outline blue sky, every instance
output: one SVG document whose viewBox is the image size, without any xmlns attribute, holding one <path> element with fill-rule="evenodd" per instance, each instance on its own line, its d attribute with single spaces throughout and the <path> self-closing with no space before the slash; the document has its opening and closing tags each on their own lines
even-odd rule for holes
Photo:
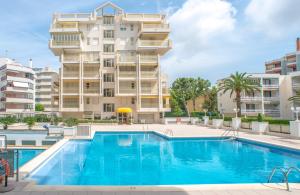
<svg viewBox="0 0 300 195">
<path fill-rule="evenodd" d="M 294 51 L 296 37 L 300 36 L 300 13 L 298 9 L 300 5 L 300 0 L 233 0 L 229 1 L 223 0 L 112 0 L 127 12 L 145 12 L 149 13 L 158 12 L 166 13 L 172 29 L 171 38 L 173 42 L 173 48 L 162 60 L 162 70 L 168 74 L 171 81 L 178 77 L 187 76 L 195 77 L 200 76 L 213 82 L 236 71 L 245 72 L 264 72 L 264 61 L 279 57 L 286 53 Z M 48 48 L 49 32 L 48 32 L 53 12 L 90 12 L 96 7 L 105 1 L 97 0 L 1 0 L 0 13 L 1 19 L 0 24 L 2 28 L 0 32 L 0 57 L 7 55 L 26 65 L 28 58 L 32 58 L 36 67 L 41 67 L 49 65 L 58 70 L 59 64 L 58 60 Z"/>
</svg>

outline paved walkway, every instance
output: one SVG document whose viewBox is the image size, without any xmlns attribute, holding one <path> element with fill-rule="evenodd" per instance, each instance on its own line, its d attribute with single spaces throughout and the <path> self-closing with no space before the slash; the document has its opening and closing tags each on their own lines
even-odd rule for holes
<svg viewBox="0 0 300 195">
<path fill-rule="evenodd" d="M 41 194 L 67 194 L 71 195 L 80 194 L 87 195 L 91 194 L 108 195 L 108 194 L 115 195 L 139 195 L 137 194 L 146 195 L 156 194 L 165 195 L 173 194 L 180 195 L 256 195 L 282 195 L 286 194 L 293 195 L 300 195 L 300 184 L 291 184 L 291 192 L 287 192 L 284 185 L 280 184 L 250 184 L 246 185 L 242 184 L 224 185 L 202 185 L 180 186 L 173 186 L 156 188 L 155 186 L 149 187 L 98 187 L 76 186 L 38 186 L 26 183 L 27 182 L 19 182 L 15 190 L 6 194 L 21 194 L 19 195 L 34 194 L 38 195 Z M 206 127 L 191 125 L 92 125 L 92 131 L 155 131 L 162 134 L 167 134 L 166 129 L 172 129 L 172 135 L 168 133 L 169 137 L 220 137 L 225 131 L 221 129 L 213 129 Z M 251 132 L 239 132 L 239 137 L 262 142 L 293 148 L 300 149 L 300 139 L 295 139 L 277 136 L 252 134 Z"/>
</svg>

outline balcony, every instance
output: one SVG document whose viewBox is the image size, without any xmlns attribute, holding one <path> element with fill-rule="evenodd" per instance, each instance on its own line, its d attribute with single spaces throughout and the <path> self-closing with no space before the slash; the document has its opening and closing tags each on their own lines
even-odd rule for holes
<svg viewBox="0 0 300 195">
<path fill-rule="evenodd" d="M 139 31 L 140 34 L 147 33 L 147 34 L 151 33 L 160 35 L 164 33 L 164 34 L 168 35 L 169 31 L 170 33 L 170 28 L 169 24 L 148 24 L 142 23 L 141 26 L 140 33 Z"/>
<path fill-rule="evenodd" d="M 57 23 L 51 25 L 50 29 L 50 33 L 59 32 L 79 32 L 78 23 L 76 22 L 72 23 L 65 23 L 61 24 Z"/>
<path fill-rule="evenodd" d="M 87 63 L 100 63 L 100 57 L 98 53 L 91 53 L 87 54 L 84 54 L 83 57 L 83 61 Z"/>
<path fill-rule="evenodd" d="M 242 98 L 241 96 L 241 101 L 246 102 L 250 102 L 257 101 L 261 102 L 262 101 L 262 97 L 258 96 L 253 96 L 255 97 L 249 96 L 243 96 Z M 271 97 L 263 97 L 263 100 L 266 101 L 279 101 L 279 96 L 275 96 Z"/>
<path fill-rule="evenodd" d="M 79 88 L 67 87 L 67 86 L 63 88 L 63 93 L 66 94 L 79 94 Z"/>
<path fill-rule="evenodd" d="M 133 94 L 131 95 L 136 94 L 136 89 L 121 87 L 119 89 L 119 95 L 123 95 L 121 94 L 125 95 L 128 94 Z"/>
<path fill-rule="evenodd" d="M 242 109 L 241 111 L 242 115 L 256 115 L 260 113 L 263 113 L 263 110 L 261 109 Z M 264 112 L 264 114 L 271 116 L 278 117 L 280 116 L 280 110 L 278 109 L 265 109 Z"/>
<path fill-rule="evenodd" d="M 65 14 L 59 13 L 54 15 L 54 20 L 59 21 L 63 21 L 61 22 L 68 21 L 87 21 L 94 20 L 96 17 L 91 13 L 86 13 L 70 14 Z"/>
<path fill-rule="evenodd" d="M 69 71 L 65 72 L 64 70 L 63 75 L 63 77 L 66 78 L 79 78 L 79 72 L 77 71 Z"/>
<path fill-rule="evenodd" d="M 140 63 L 146 64 L 150 63 L 148 64 L 154 64 L 152 63 L 157 64 L 158 62 L 158 56 L 156 55 L 141 55 L 140 58 Z"/>
<path fill-rule="evenodd" d="M 126 21 L 132 21 L 149 22 L 160 22 L 164 19 L 164 15 L 158 14 L 125 14 L 123 18 L 122 19 Z"/>
<path fill-rule="evenodd" d="M 263 88 L 266 89 L 279 89 L 279 84 L 263 84 Z"/>
<path fill-rule="evenodd" d="M 64 54 L 63 58 L 63 62 L 66 63 L 79 63 L 80 59 L 80 56 L 77 54 Z"/>
<path fill-rule="evenodd" d="M 98 69 L 94 71 L 84 71 L 83 77 L 85 78 L 94 79 L 99 79 L 100 76 L 99 71 Z"/>
<path fill-rule="evenodd" d="M 140 50 L 158 50 L 159 53 L 163 55 L 165 53 L 172 48 L 172 44 L 171 40 L 144 40 L 138 39 L 137 44 L 137 49 Z"/>
<path fill-rule="evenodd" d="M 292 87 L 295 89 L 300 89 L 300 81 L 293 81 L 292 83 Z"/>
<path fill-rule="evenodd" d="M 127 63 L 132 64 L 136 63 L 136 55 L 121 55 L 119 54 L 117 58 L 117 62 L 119 63 L 123 63 L 121 64 L 125 63 L 125 64 Z"/>
<path fill-rule="evenodd" d="M 83 89 L 83 93 L 88 94 L 99 94 L 100 92 L 100 91 L 99 87 L 92 87 L 88 88 L 89 89 L 85 88 Z"/>
<path fill-rule="evenodd" d="M 281 68 L 282 70 L 281 66 L 277 66 L 279 67 L 266 67 L 266 73 L 281 73 Z"/>
<path fill-rule="evenodd" d="M 119 71 L 119 78 L 136 78 L 136 74 L 138 74 L 134 71 Z"/>
<path fill-rule="evenodd" d="M 24 104 L 33 103 L 34 101 L 35 100 L 24 97 L 6 97 L 6 103 L 13 103 Z"/>
<path fill-rule="evenodd" d="M 170 93 L 169 88 L 162 88 L 162 93 L 165 94 L 169 94 Z"/>
<path fill-rule="evenodd" d="M 158 88 L 147 87 L 143 87 L 142 85 L 141 90 L 141 94 L 148 95 L 158 95 Z"/>
<path fill-rule="evenodd" d="M 50 43 L 49 47 L 52 48 L 66 48 L 75 49 L 79 49 L 81 45 L 81 41 L 80 40 L 76 41 L 60 41 L 51 39 L 50 42 Z"/>
<path fill-rule="evenodd" d="M 141 75 L 142 79 L 152 79 L 150 78 L 156 79 L 158 75 L 158 72 L 156 71 L 141 71 Z"/>
</svg>

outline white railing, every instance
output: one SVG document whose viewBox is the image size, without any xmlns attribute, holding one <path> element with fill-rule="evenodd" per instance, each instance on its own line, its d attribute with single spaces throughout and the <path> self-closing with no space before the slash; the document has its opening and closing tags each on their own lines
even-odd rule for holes
<svg viewBox="0 0 300 195">
<path fill-rule="evenodd" d="M 158 104 L 152 103 L 143 103 L 142 101 L 141 106 L 141 108 L 158 108 L 159 107 Z"/>
<path fill-rule="evenodd" d="M 141 87 L 141 93 L 146 94 L 158 94 L 158 89 L 156 88 L 145 87 Z"/>
<path fill-rule="evenodd" d="M 66 77 L 79 77 L 79 72 L 77 72 L 73 71 L 75 72 L 71 71 L 73 72 L 69 71 L 67 72 L 63 72 L 63 76 Z"/>
<path fill-rule="evenodd" d="M 100 70 L 97 70 L 93 71 L 85 71 L 83 75 L 85 77 L 99 77 L 99 73 L 97 72 Z"/>
<path fill-rule="evenodd" d="M 119 55 L 118 58 L 118 62 L 136 62 L 136 56 L 134 55 Z"/>
<path fill-rule="evenodd" d="M 153 20 L 158 20 L 162 19 L 162 15 L 158 14 L 125 14 L 124 18 L 127 19 L 146 20 L 144 19 L 148 20 L 155 19 Z"/>
<path fill-rule="evenodd" d="M 141 32 L 142 31 L 151 31 L 155 32 L 166 31 L 170 31 L 170 29 L 169 24 L 142 24 Z"/>
<path fill-rule="evenodd" d="M 140 57 L 140 61 L 143 62 L 158 62 L 158 58 L 157 55 L 141 55 Z"/>
<path fill-rule="evenodd" d="M 120 86 L 119 93 L 128 94 L 136 93 L 136 89 L 126 88 L 121 88 Z"/>
<path fill-rule="evenodd" d="M 157 77 L 157 73 L 159 72 L 156 71 L 141 71 L 141 76 L 144 77 Z"/>
<path fill-rule="evenodd" d="M 63 41 L 53 40 L 52 38 L 51 42 L 51 46 L 69 46 L 78 47 L 80 46 L 80 42 L 79 40 L 77 41 Z"/>
<path fill-rule="evenodd" d="M 100 62 L 100 56 L 98 54 L 94 53 L 90 54 L 84 54 L 83 57 L 83 61 L 88 62 Z"/>
<path fill-rule="evenodd" d="M 98 95 L 99 91 L 99 86 L 98 88 L 94 87 L 96 88 L 90 88 L 88 89 L 84 88 L 83 92 L 86 93 L 97 93 Z"/>
<path fill-rule="evenodd" d="M 138 46 L 142 47 L 146 46 L 144 47 L 169 47 L 171 45 L 171 41 L 169 40 L 164 41 L 156 40 L 140 40 L 139 38 L 138 42 Z"/>
<path fill-rule="evenodd" d="M 132 71 L 120 71 L 119 73 L 119 77 L 136 77 L 136 72 Z"/>
<path fill-rule="evenodd" d="M 254 96 L 256 97 L 248 96 L 245 96 L 241 97 L 241 100 L 244 101 L 262 101 L 262 97 L 260 96 Z M 274 101 L 279 100 L 279 96 L 275 96 L 271 97 L 263 97 L 264 101 Z"/>
<path fill-rule="evenodd" d="M 65 14 L 57 13 L 59 14 L 55 14 L 54 17 L 58 19 L 88 19 L 93 17 L 94 16 L 90 13 L 83 13 L 69 14 Z"/>
<path fill-rule="evenodd" d="M 295 80 L 292 84 L 292 87 L 295 88 L 300 88 L 300 82 L 296 81 Z"/>
<path fill-rule="evenodd" d="M 79 108 L 79 104 L 68 103 L 64 102 L 63 104 L 63 108 Z"/>
<path fill-rule="evenodd" d="M 79 89 L 77 88 L 64 88 L 63 91 L 63 93 L 79 93 Z"/>
<path fill-rule="evenodd" d="M 70 61 L 74 62 L 75 61 L 79 61 L 80 59 L 79 55 L 73 55 L 67 54 L 69 55 L 65 55 L 64 54 L 63 59 L 66 63 L 66 61 Z"/>
</svg>

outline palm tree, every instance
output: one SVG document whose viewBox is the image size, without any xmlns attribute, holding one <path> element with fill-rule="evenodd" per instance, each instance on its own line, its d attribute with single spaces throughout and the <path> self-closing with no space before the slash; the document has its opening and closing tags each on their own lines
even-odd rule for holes
<svg viewBox="0 0 300 195">
<path fill-rule="evenodd" d="M 259 90 L 259 84 L 252 79 L 251 80 L 251 75 L 246 75 L 246 73 L 242 73 L 236 72 L 235 74 L 231 74 L 230 77 L 225 79 L 219 83 L 219 90 L 223 91 L 223 93 L 227 93 L 225 92 L 230 91 L 230 96 L 231 98 L 234 92 L 235 94 L 236 108 L 238 108 L 238 115 L 240 118 L 241 114 L 241 93 L 244 92 L 249 93 L 253 93 L 258 90 Z"/>
</svg>

